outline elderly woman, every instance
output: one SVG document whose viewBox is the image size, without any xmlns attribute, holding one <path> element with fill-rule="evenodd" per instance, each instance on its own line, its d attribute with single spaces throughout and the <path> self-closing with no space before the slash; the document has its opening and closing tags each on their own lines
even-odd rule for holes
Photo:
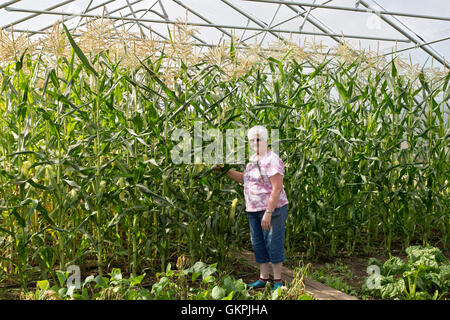
<svg viewBox="0 0 450 320">
<path fill-rule="evenodd" d="M 268 149 L 268 133 L 266 128 L 262 126 L 251 127 L 248 133 L 248 137 L 251 149 L 255 152 L 251 157 L 243 173 L 231 169 L 225 174 L 230 178 L 244 185 L 245 204 L 250 226 L 251 239 L 256 261 L 260 266 L 260 278 L 247 286 L 254 288 L 260 288 L 265 287 L 268 280 L 271 265 L 274 278 L 274 291 L 282 285 L 281 273 L 282 269 L 282 263 L 285 259 L 284 251 L 285 229 L 285 223 L 287 216 L 287 208 L 288 200 L 283 186 L 284 164 L 277 154 Z"/>
</svg>

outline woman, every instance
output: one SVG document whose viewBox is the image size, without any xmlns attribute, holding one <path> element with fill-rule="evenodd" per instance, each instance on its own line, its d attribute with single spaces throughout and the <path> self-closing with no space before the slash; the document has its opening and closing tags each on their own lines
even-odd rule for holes
<svg viewBox="0 0 450 320">
<path fill-rule="evenodd" d="M 251 148 L 255 153 L 251 157 L 243 173 L 231 169 L 225 174 L 239 183 L 243 183 L 246 209 L 249 221 L 251 236 L 251 240 L 254 251 L 256 262 L 260 264 L 260 278 L 247 286 L 254 288 L 264 288 L 269 279 L 270 265 L 272 265 L 274 290 L 282 286 L 281 272 L 282 268 L 282 263 L 285 259 L 284 251 L 285 223 L 287 216 L 287 208 L 288 200 L 283 186 L 284 164 L 277 154 L 268 149 L 268 133 L 266 128 L 262 126 L 257 126 L 249 129 L 248 136 Z"/>
</svg>

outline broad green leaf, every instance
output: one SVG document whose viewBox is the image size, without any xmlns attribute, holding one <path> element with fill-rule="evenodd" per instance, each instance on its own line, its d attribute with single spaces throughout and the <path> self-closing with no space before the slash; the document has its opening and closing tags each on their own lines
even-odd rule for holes
<svg viewBox="0 0 450 320">
<path fill-rule="evenodd" d="M 212 291 L 211 294 L 213 299 L 216 300 L 220 300 L 225 297 L 226 293 L 226 291 L 222 288 L 218 286 L 215 286 Z"/>
<path fill-rule="evenodd" d="M 82 51 L 78 46 L 72 37 L 68 29 L 65 24 L 62 24 L 68 39 L 74 51 L 85 67 L 95 75 L 98 76 L 98 75 L 97 71 L 93 68 L 89 61 Z"/>
<path fill-rule="evenodd" d="M 48 290 L 50 286 L 49 285 L 49 281 L 47 280 L 40 280 L 42 281 L 37 281 L 37 284 L 41 291 L 42 290 Z"/>
</svg>

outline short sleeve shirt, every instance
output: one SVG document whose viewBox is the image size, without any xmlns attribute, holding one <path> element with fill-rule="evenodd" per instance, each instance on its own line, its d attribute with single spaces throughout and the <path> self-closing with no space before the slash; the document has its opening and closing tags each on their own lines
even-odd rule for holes
<svg viewBox="0 0 450 320">
<path fill-rule="evenodd" d="M 244 179 L 244 194 L 246 209 L 247 212 L 253 212 L 266 210 L 272 190 L 272 185 L 269 178 L 278 173 L 284 176 L 284 164 L 278 155 L 271 151 L 268 152 L 256 162 L 256 155 L 253 155 L 250 159 L 250 161 L 247 165 L 243 175 Z M 276 207 L 279 208 L 287 204 L 288 202 L 285 190 L 283 186 L 278 203 Z"/>
</svg>

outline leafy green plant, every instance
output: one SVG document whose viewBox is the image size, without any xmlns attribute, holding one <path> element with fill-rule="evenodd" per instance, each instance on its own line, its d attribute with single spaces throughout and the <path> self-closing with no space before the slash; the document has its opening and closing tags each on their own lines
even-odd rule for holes
<svg viewBox="0 0 450 320">
<path fill-rule="evenodd" d="M 406 249 L 407 257 L 407 263 L 397 257 L 390 257 L 383 265 L 375 258 L 369 259 L 369 265 L 378 265 L 381 274 L 371 276 L 374 283 L 368 277 L 363 286 L 363 292 L 385 299 L 402 299 L 415 300 L 432 299 L 434 300 L 448 297 L 450 285 L 450 262 L 442 253 L 438 248 L 430 246 L 426 247 L 418 246 L 411 246 Z"/>
<path fill-rule="evenodd" d="M 96 283 L 95 288 L 101 288 L 100 292 L 94 294 L 94 298 L 100 300 L 147 300 L 151 299 L 150 291 L 140 286 L 146 274 L 144 274 L 137 276 L 132 275 L 127 279 L 122 277 L 121 269 L 114 268 L 110 274 L 110 278 L 100 277 L 98 276 L 94 279 Z"/>
<path fill-rule="evenodd" d="M 321 282 L 328 286 L 341 291 L 345 293 L 353 296 L 357 296 L 357 293 L 346 281 L 354 278 L 354 275 L 348 267 L 344 264 L 340 262 L 336 262 L 332 264 L 327 263 L 322 267 L 315 270 L 311 273 L 311 278 Z"/>
<path fill-rule="evenodd" d="M 230 276 L 226 276 L 221 280 L 219 284 L 214 287 L 211 293 L 213 299 L 218 300 L 229 300 L 236 299 L 234 300 L 245 299 L 249 299 L 250 297 L 246 287 L 246 284 L 240 279 L 237 280 Z"/>
<path fill-rule="evenodd" d="M 151 293 L 158 299 L 165 300 L 171 299 L 215 300 L 250 299 L 245 283 L 241 279 L 237 280 L 228 275 L 218 280 L 215 277 L 217 263 L 209 265 L 199 261 L 189 268 L 184 270 L 171 270 L 170 263 L 165 273 L 158 273 L 159 281 L 153 285 Z"/>
<path fill-rule="evenodd" d="M 122 278 L 121 269 L 115 268 L 109 274 L 110 278 L 99 275 L 95 277 L 91 275 L 86 278 L 82 285 L 78 288 L 72 285 L 65 284 L 68 277 L 68 272 L 57 271 L 58 279 L 58 283 L 50 287 L 50 280 L 45 280 L 37 281 L 37 290 L 33 293 L 24 294 L 25 299 L 42 300 L 87 300 L 91 299 L 102 300 L 147 300 L 151 298 L 150 293 L 140 285 L 146 274 L 135 277 L 131 275 L 129 279 Z"/>
</svg>

